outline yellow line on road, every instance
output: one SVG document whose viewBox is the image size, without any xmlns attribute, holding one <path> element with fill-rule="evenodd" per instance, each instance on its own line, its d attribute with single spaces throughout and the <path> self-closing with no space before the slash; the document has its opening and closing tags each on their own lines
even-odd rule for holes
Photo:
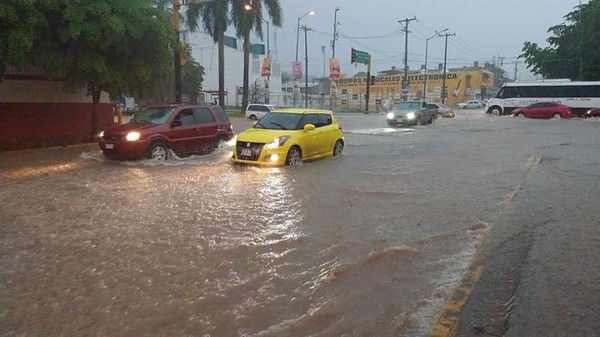
<svg viewBox="0 0 600 337">
<path fill-rule="evenodd" d="M 429 337 L 451 337 L 456 327 L 456 325 L 464 307 L 471 294 L 476 283 L 480 277 L 483 269 L 483 264 L 481 263 L 470 267 L 468 272 L 454 292 L 452 297 L 444 307 L 439 318 L 430 331 Z M 514 200 L 517 193 L 521 190 L 524 183 L 532 178 L 533 174 L 542 161 L 542 156 L 535 154 L 528 158 L 527 169 L 524 179 L 521 181 L 507 199 L 506 204 L 500 215 L 501 216 L 510 213 L 514 206 Z"/>
<path fill-rule="evenodd" d="M 483 265 L 481 264 L 470 268 L 470 269 L 456 289 L 451 300 L 445 306 L 439 318 L 430 331 L 429 337 L 449 337 L 454 330 L 459 317 L 471 293 L 483 270 Z"/>
</svg>

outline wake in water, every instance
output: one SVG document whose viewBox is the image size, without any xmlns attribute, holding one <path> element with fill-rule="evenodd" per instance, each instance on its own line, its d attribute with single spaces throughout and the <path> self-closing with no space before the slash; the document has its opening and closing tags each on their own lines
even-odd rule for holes
<svg viewBox="0 0 600 337">
<path fill-rule="evenodd" d="M 99 151 L 82 152 L 79 157 L 82 159 L 93 160 L 100 162 L 113 163 L 129 166 L 172 166 L 193 165 L 198 166 L 230 163 L 230 151 L 226 148 L 220 148 L 208 154 L 202 155 L 194 155 L 183 157 L 178 157 L 171 149 L 170 152 L 169 159 L 165 161 L 161 161 L 148 159 L 136 160 L 115 160 L 107 158 Z"/>
</svg>

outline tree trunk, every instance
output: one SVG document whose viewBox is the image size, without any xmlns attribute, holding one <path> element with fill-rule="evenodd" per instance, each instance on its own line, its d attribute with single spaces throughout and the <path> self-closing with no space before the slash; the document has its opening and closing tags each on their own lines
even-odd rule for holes
<svg viewBox="0 0 600 337">
<path fill-rule="evenodd" d="M 91 135 L 90 140 L 94 140 L 96 136 L 98 133 L 98 105 L 102 91 L 101 87 L 95 86 L 91 86 L 92 104 L 91 128 Z"/>
<path fill-rule="evenodd" d="M 250 43 L 250 38 L 249 36 L 250 30 L 246 23 L 246 29 L 244 37 L 244 49 L 243 47 L 244 57 L 243 92 L 241 111 L 245 115 L 245 111 L 248 104 L 249 74 L 249 65 Z"/>
<path fill-rule="evenodd" d="M 217 33 L 219 35 L 217 36 L 218 48 L 218 67 L 219 77 L 218 81 L 219 81 L 218 87 L 219 93 L 218 92 L 219 105 L 225 110 L 225 67 L 224 44 L 224 30 L 220 26 Z"/>
</svg>

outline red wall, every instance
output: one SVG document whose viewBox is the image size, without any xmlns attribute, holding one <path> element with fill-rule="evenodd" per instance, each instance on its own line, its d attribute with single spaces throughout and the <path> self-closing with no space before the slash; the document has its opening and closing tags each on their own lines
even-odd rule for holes
<svg viewBox="0 0 600 337">
<path fill-rule="evenodd" d="M 11 102 L 0 102 L 0 151 L 6 151 L 37 147 L 65 145 L 92 141 L 91 126 L 92 103 L 33 103 Z M 97 130 L 101 131 L 114 124 L 112 108 L 112 103 L 98 103 L 98 110 L 99 120 Z"/>
</svg>

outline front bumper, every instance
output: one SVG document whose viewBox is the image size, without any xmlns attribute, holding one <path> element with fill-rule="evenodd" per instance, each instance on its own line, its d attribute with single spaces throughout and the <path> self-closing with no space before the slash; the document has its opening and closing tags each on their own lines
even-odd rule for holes
<svg viewBox="0 0 600 337">
<path fill-rule="evenodd" d="M 417 124 L 416 118 L 410 119 L 409 119 L 405 117 L 398 116 L 394 117 L 396 118 L 390 119 L 388 117 L 387 122 L 389 126 L 404 125 L 408 125 L 408 126 Z"/>
<path fill-rule="evenodd" d="M 147 143 L 143 141 L 137 141 L 133 142 L 116 140 L 117 141 L 106 140 L 103 138 L 101 138 L 98 144 L 100 149 L 105 156 L 109 158 L 116 159 L 127 159 L 132 160 L 145 158 L 147 155 Z"/>
<path fill-rule="evenodd" d="M 282 146 L 270 149 L 266 147 L 264 143 L 255 143 L 238 141 L 235 147 L 231 148 L 233 153 L 232 158 L 233 163 L 254 165 L 263 166 L 284 166 L 286 160 L 287 152 L 289 148 L 288 146 Z"/>
</svg>

